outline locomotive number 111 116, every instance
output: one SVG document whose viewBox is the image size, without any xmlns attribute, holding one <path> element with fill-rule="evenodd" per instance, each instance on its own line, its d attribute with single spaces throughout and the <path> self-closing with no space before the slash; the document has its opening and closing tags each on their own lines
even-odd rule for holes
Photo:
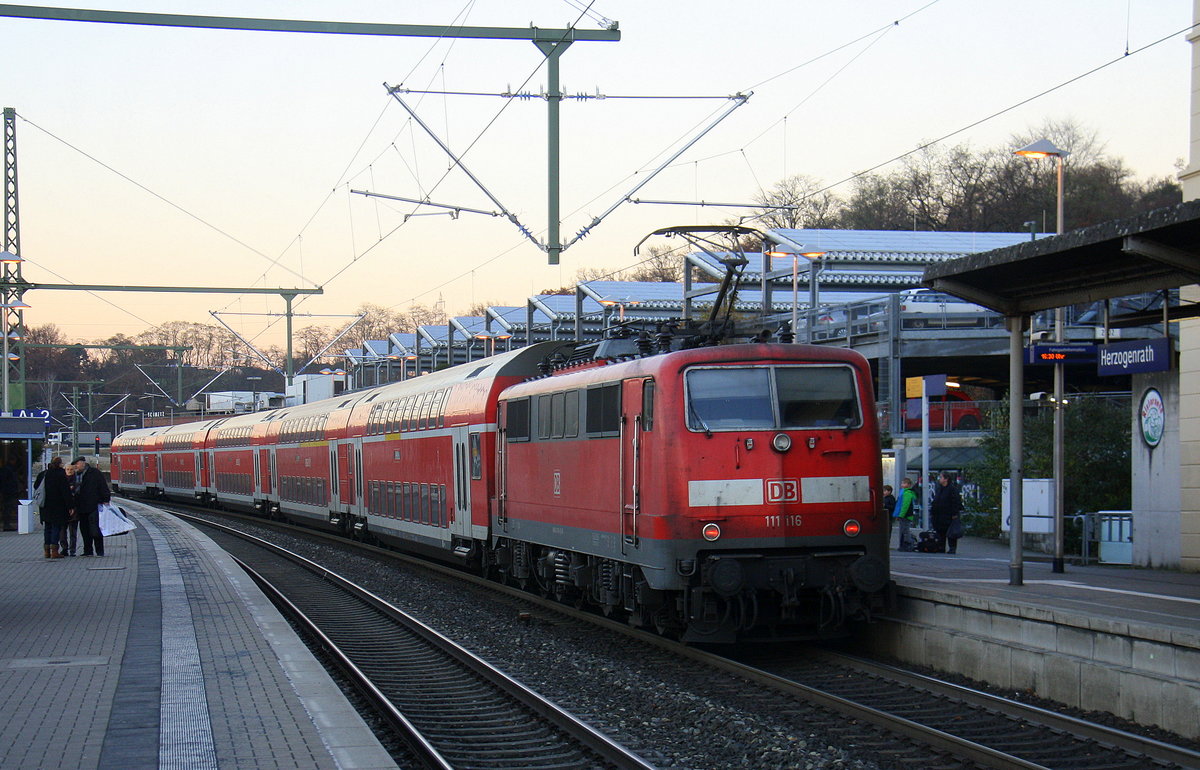
<svg viewBox="0 0 1200 770">
<path fill-rule="evenodd" d="M 802 515 L 768 515 L 764 517 L 766 526 L 771 527 L 793 526 L 798 527 L 802 525 Z"/>
</svg>

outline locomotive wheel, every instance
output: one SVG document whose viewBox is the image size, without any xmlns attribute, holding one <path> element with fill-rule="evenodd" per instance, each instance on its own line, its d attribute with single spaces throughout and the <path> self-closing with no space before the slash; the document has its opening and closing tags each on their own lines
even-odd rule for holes
<svg viewBox="0 0 1200 770">
<path fill-rule="evenodd" d="M 682 632 L 682 628 L 677 619 L 665 608 L 661 608 L 654 613 L 654 623 L 656 631 L 659 635 L 669 639 L 677 640 Z"/>
</svg>

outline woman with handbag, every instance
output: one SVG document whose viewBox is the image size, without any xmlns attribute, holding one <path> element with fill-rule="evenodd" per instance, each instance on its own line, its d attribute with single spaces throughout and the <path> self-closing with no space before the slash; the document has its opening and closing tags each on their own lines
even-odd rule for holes
<svg viewBox="0 0 1200 770">
<path fill-rule="evenodd" d="M 930 504 L 931 522 L 940 542 L 936 552 L 956 553 L 957 542 L 962 536 L 961 513 L 963 508 L 960 494 L 949 473 L 943 470 L 938 477 L 936 490 Z"/>
</svg>

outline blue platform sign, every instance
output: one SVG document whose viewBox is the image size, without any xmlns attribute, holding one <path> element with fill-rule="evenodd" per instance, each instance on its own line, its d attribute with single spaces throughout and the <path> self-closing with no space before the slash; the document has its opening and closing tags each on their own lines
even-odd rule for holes
<svg viewBox="0 0 1200 770">
<path fill-rule="evenodd" d="M 1058 364 L 1069 365 L 1090 364 L 1095 362 L 1097 346 L 1090 343 L 1038 343 L 1026 347 L 1026 363 L 1033 365 L 1047 365 Z"/>
<path fill-rule="evenodd" d="M 1110 376 L 1127 374 L 1166 371 L 1171 368 L 1172 348 L 1170 337 L 1159 337 L 1150 339 L 1127 341 L 1099 346 L 1099 353 L 1097 359 L 1097 375 L 1102 376 Z"/>
<path fill-rule="evenodd" d="M 17 409 L 13 411 L 13 417 L 20 417 L 41 418 L 48 427 L 51 422 L 51 412 L 47 409 Z"/>
</svg>

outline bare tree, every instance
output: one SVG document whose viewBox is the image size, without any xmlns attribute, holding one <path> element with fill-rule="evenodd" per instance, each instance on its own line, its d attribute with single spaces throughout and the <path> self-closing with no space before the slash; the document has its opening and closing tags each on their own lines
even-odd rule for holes
<svg viewBox="0 0 1200 770">
<path fill-rule="evenodd" d="M 658 282 L 681 282 L 683 278 L 684 267 L 683 266 L 685 247 L 658 245 L 651 245 L 643 252 L 647 255 L 643 262 L 629 271 L 625 279 L 635 281 Z"/>
<path fill-rule="evenodd" d="M 754 209 L 754 218 L 761 227 L 768 229 L 832 228 L 840 225 L 844 204 L 836 194 L 826 189 L 821 181 L 806 175 L 798 174 L 780 180 L 769 191 L 760 191 L 755 197 L 755 202 L 759 204 L 759 208 Z"/>
</svg>

